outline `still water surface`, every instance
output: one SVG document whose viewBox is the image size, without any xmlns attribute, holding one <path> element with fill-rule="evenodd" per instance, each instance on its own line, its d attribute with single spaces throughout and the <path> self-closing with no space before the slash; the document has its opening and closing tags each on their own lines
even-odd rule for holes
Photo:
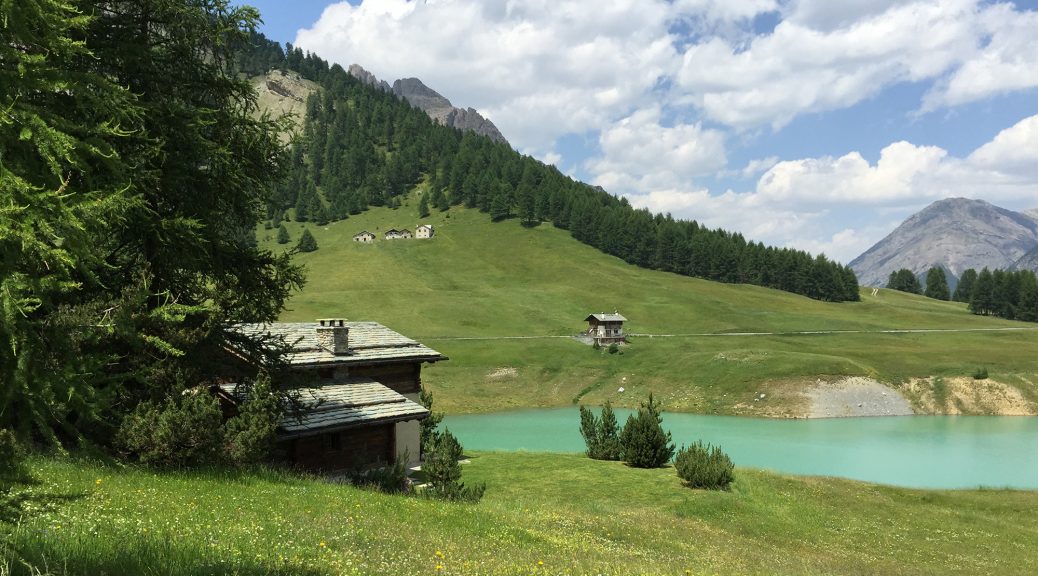
<svg viewBox="0 0 1038 576">
<path fill-rule="evenodd" d="M 1038 417 L 926 416 L 797 420 L 748 418 L 665 413 L 662 420 L 678 445 L 698 440 L 721 445 L 738 466 L 769 469 L 785 473 L 836 476 L 909 487 L 940 488 L 965 488 L 981 486 L 1038 489 Z M 524 410 L 486 414 L 449 416 L 443 422 L 468 450 L 583 452 L 584 446 L 580 433 L 578 408 Z M 631 410 L 615 409 L 621 428 Z"/>
</svg>

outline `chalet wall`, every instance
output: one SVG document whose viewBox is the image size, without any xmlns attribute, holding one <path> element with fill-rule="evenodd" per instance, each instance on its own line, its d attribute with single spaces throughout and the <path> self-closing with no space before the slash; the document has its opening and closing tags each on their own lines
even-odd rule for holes
<svg viewBox="0 0 1038 576">
<path fill-rule="evenodd" d="M 395 424 L 388 424 L 340 431 L 294 439 L 285 441 L 285 455 L 293 464 L 302 469 L 315 472 L 324 472 L 360 468 L 393 461 L 396 453 Z"/>
<path fill-rule="evenodd" d="M 407 458 L 406 464 L 410 467 L 418 465 L 420 461 L 421 442 L 420 437 L 420 420 L 409 420 L 396 423 L 395 435 L 396 437 L 396 454 L 398 458 L 403 458 L 406 452 Z M 418 393 L 403 394 L 410 400 L 416 403 L 420 403 Z"/>
</svg>

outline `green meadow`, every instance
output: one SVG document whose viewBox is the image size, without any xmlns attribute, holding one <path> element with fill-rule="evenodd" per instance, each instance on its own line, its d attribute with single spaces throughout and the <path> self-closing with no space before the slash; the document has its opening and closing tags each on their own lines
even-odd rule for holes
<svg viewBox="0 0 1038 576">
<path fill-rule="evenodd" d="M 794 412 L 803 401 L 798 392 L 814 380 L 841 376 L 869 376 L 894 386 L 913 377 L 966 376 L 985 366 L 994 379 L 1017 386 L 1028 399 L 1038 400 L 1038 357 L 1025 351 L 1038 347 L 1038 325 L 971 315 L 963 304 L 938 301 L 883 289 L 874 297 L 870 288 L 862 289 L 862 302 L 833 304 L 755 286 L 722 284 L 636 267 L 584 245 L 547 223 L 528 230 L 514 220 L 495 223 L 476 211 L 455 208 L 420 221 L 433 224 L 438 233 L 432 240 L 382 240 L 382 233 L 389 228 L 414 228 L 418 221 L 414 198 L 398 209 L 378 208 L 323 227 L 307 225 L 318 241 L 319 251 L 297 256 L 308 270 L 308 285 L 292 299 L 282 320 L 301 321 L 330 316 L 377 321 L 433 347 L 452 359 L 423 370 L 424 381 L 436 395 L 437 408 L 453 413 L 611 401 L 631 407 L 650 389 L 663 399 L 667 409 L 709 413 L 786 415 Z M 587 313 L 618 310 L 629 319 L 624 328 L 633 335 L 621 354 L 610 355 L 565 337 L 582 331 Z M 352 235 L 366 229 L 380 237 L 372 246 L 351 242 Z M 259 230 L 262 244 L 278 250 L 273 231 Z M 894 330 L 982 330 L 965 332 L 881 333 Z M 304 225 L 286 221 L 294 244 Z M 768 391 L 768 403 L 752 403 L 753 394 Z M 862 331 L 842 334 L 793 334 L 826 331 Z M 768 332 L 774 335 L 737 335 L 749 332 Z"/>
<path fill-rule="evenodd" d="M 35 514 L 12 531 L 0 570 L 1 574 L 609 574 L 1027 574 L 1038 561 L 1038 551 L 1030 544 L 1038 540 L 1038 493 L 1000 490 L 918 491 L 829 478 L 786 476 L 741 468 L 729 493 L 684 489 L 672 468 L 642 470 L 574 455 L 515 453 L 476 453 L 464 467 L 465 481 L 486 481 L 487 496 L 478 505 L 454 504 L 377 493 L 276 472 L 202 472 L 156 473 L 134 467 L 36 457 L 30 466 L 42 482 L 33 488 Z M 17 558 L 38 567 L 31 572 Z"/>
</svg>

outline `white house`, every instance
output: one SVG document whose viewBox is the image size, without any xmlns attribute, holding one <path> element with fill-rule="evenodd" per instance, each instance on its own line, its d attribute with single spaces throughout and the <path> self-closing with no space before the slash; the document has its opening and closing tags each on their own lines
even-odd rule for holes
<svg viewBox="0 0 1038 576">
<path fill-rule="evenodd" d="M 434 236 L 434 230 L 432 225 L 426 224 L 416 226 L 415 237 L 419 239 L 430 238 Z"/>
</svg>

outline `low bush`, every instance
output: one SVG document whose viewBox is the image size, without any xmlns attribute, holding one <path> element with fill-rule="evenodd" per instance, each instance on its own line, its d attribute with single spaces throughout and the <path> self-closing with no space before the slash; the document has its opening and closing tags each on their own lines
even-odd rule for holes
<svg viewBox="0 0 1038 576">
<path fill-rule="evenodd" d="M 726 489 L 734 479 L 734 465 L 728 456 L 718 446 L 705 445 L 698 441 L 687 447 L 682 447 L 677 453 L 674 463 L 678 476 L 685 481 L 686 485 L 693 488 L 720 489 Z"/>
<path fill-rule="evenodd" d="M 431 448 L 425 456 L 422 468 L 426 475 L 429 485 L 420 493 L 425 497 L 454 501 L 476 502 L 480 501 L 485 491 L 485 484 L 481 483 L 473 486 L 466 486 L 460 481 L 462 473 L 460 463 L 463 453 L 461 445 L 447 429 L 436 434 L 431 444 Z"/>
<path fill-rule="evenodd" d="M 274 390 L 269 377 L 262 373 L 249 388 L 241 405 L 238 415 L 229 419 L 224 425 L 224 454 L 229 462 L 240 466 L 260 463 L 268 458 L 275 442 L 277 428 L 281 421 L 283 412 L 277 395 Z"/>
<path fill-rule="evenodd" d="M 125 418 L 117 434 L 117 444 L 126 453 L 136 457 L 144 464 L 161 467 L 181 467 L 212 463 L 218 460 L 223 443 L 222 414 L 215 397 L 204 391 L 183 394 L 177 401 L 171 399 L 161 404 L 146 402 L 140 404 Z"/>
<path fill-rule="evenodd" d="M 608 353 L 611 354 L 617 354 L 619 351 L 619 347 L 617 343 L 613 343 L 609 345 L 608 349 Z"/>
<path fill-rule="evenodd" d="M 981 367 L 974 372 L 973 377 L 974 380 L 983 380 L 988 378 L 988 371 L 986 367 Z"/>
<path fill-rule="evenodd" d="M 346 477 L 346 481 L 353 485 L 364 488 L 369 488 L 391 494 L 409 494 L 414 492 L 413 484 L 408 476 L 406 462 L 410 459 L 406 453 L 402 456 L 397 458 L 394 463 L 384 467 L 365 470 L 357 470 L 349 472 Z"/>
</svg>

